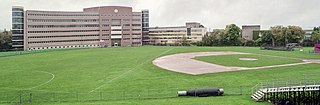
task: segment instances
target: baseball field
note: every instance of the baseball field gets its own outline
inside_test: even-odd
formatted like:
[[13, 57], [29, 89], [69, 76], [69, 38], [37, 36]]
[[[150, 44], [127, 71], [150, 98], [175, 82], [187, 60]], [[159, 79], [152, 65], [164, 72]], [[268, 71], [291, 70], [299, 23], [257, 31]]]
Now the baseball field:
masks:
[[[6, 56], [12, 53], [17, 54], [17, 52], [10, 52], [0, 53], [0, 104], [26, 103], [39, 104], [79, 104], [83, 105], [92, 104], [143, 104], [147, 105], [154, 104], [165, 105], [169, 104], [174, 105], [180, 104], [189, 105], [199, 104], [230, 105], [267, 105], [270, 103], [262, 102], [255, 102], [250, 98], [251, 92], [251, 88], [257, 84], [268, 80], [288, 78], [291, 79], [299, 79], [303, 78], [302, 74], [320, 74], [320, 64], [316, 62], [307, 62], [304, 60], [320, 60], [320, 55], [307, 53], [312, 48], [305, 48], [304, 51], [293, 51], [289, 52], [283, 51], [279, 51], [261, 50], [257, 47], [196, 47], [144, 46], [143, 47], [103, 48], [74, 49], [70, 50], [56, 50], [25, 54], [25, 52], [20, 52], [15, 56]], [[240, 67], [249, 68], [240, 70], [217, 72], [213, 72], [194, 75], [181, 72], [177, 72], [154, 65], [153, 61], [161, 57], [177, 54], [192, 53], [195, 52], [230, 52], [249, 53], [247, 54], [217, 55], [213, 56], [199, 56], [191, 59], [196, 61], [219, 65], [227, 67]], [[180, 90], [194, 89], [195, 88], [224, 88], [225, 92], [224, 96], [214, 97], [178, 97], [176, 92]], [[241, 58], [254, 58], [254, 61], [238, 60]], [[288, 65], [286, 66], [276, 66], [278, 65]], [[197, 69], [192, 70], [197, 71]]]

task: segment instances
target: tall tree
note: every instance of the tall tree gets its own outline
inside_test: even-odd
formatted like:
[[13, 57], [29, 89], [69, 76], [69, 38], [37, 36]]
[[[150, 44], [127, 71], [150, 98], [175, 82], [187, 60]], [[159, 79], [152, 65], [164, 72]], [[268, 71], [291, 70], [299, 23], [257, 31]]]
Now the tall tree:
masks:
[[0, 51], [7, 51], [5, 50], [11, 49], [12, 42], [11, 37], [11, 32], [7, 31], [3, 31], [5, 32], [0, 33]]
[[319, 43], [320, 39], [320, 26], [318, 27], [314, 27], [312, 34], [312, 41]]
[[270, 28], [272, 35], [271, 39], [272, 37], [272, 46], [275, 47], [276, 42], [278, 42], [282, 39], [283, 35], [283, 28], [285, 27], [281, 26], [274, 26]]
[[234, 45], [240, 44], [238, 43], [239, 41], [240, 34], [241, 30], [239, 26], [238, 28], [238, 26], [234, 24], [229, 24], [231, 25], [227, 25], [225, 29], [226, 33], [225, 34], [226, 39], [227, 39], [229, 44]]
[[261, 40], [261, 43], [272, 44], [273, 42], [272, 38], [273, 40], [273, 35], [272, 35], [271, 31], [265, 31], [261, 32], [261, 38], [260, 36]]
[[287, 33], [288, 37], [287, 35], [288, 40], [287, 38], [288, 43], [299, 43], [304, 39], [305, 33], [301, 27], [297, 26], [288, 26], [287, 31], [288, 35]]

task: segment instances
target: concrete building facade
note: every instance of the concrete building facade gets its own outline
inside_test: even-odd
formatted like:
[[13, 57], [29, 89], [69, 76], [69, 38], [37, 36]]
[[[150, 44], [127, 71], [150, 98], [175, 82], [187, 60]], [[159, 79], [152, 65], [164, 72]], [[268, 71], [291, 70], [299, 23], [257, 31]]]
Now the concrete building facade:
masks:
[[194, 42], [201, 41], [203, 36], [206, 34], [207, 29], [200, 24], [201, 23], [191, 22], [190, 23], [186, 23], [186, 25], [185, 26], [167, 27], [150, 27], [149, 30], [149, 44], [154, 45], [181, 45], [181, 44], [184, 39], [184, 38], [189, 42]]
[[[24, 20], [23, 35], [24, 36], [23, 43], [23, 50], [39, 50], [43, 49], [64, 48], [94, 47], [102, 47], [125, 46], [142, 46], [142, 34], [143, 28], [148, 28], [149, 25], [143, 25], [143, 20], [147, 17], [144, 17], [143, 12], [150, 12], [146, 10], [139, 12], [133, 12], [131, 7], [115, 6], [103, 6], [101, 7], [84, 8], [82, 12], [58, 11], [47, 11], [29, 10], [25, 11], [23, 16]], [[149, 23], [149, 19], [148, 21], [144, 23]], [[13, 25], [15, 24], [13, 21]]]
[[247, 40], [254, 40], [253, 32], [255, 31], [259, 31], [261, 27], [259, 26], [261, 25], [243, 25], [242, 28], [242, 35], [241, 33], [242, 37], [243, 38]]

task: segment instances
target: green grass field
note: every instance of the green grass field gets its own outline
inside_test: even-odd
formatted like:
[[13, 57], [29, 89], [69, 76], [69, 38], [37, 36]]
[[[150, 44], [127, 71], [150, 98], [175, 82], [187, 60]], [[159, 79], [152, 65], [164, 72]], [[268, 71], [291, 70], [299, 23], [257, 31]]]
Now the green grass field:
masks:
[[[289, 64], [302, 62], [302, 60], [296, 59], [282, 58], [270, 56], [266, 56], [249, 54], [238, 54], [236, 55], [230, 55], [212, 56], [206, 56], [198, 57], [194, 58], [194, 59], [207, 62], [210, 63], [217, 64], [225, 66], [240, 67], [257, 67], [268, 66], [285, 64]], [[252, 61], [248, 61], [240, 60], [240, 58], [253, 58], [258, 60]]]
[[[172, 54], [188, 52], [217, 51], [229, 51], [246, 52], [256, 54], [260, 54], [280, 56], [292, 58], [313, 59], [320, 59], [320, 55], [315, 55], [297, 51], [293, 52], [273, 51], [267, 51], [254, 47], [166, 47], [147, 46], [143, 47], [107, 48], [80, 49], [78, 50], [52, 51], [41, 53], [0, 58], [0, 102], [7, 101], [19, 101], [19, 93], [33, 93], [33, 104], [43, 104], [44, 101], [63, 101], [61, 102], [48, 102], [44, 104], [140, 104], [193, 104], [238, 104], [246, 105], [269, 104], [267, 103], [256, 103], [250, 99], [251, 92], [250, 88], [261, 82], [272, 79], [283, 78], [299, 78], [303, 73], [312, 74], [320, 73], [320, 64], [310, 64], [287, 67], [242, 71], [229, 72], [201, 75], [190, 75], [172, 72], [154, 66], [151, 61], [161, 56]], [[199, 97], [176, 97], [176, 91], [184, 89], [203, 88], [206, 87], [220, 87], [225, 88], [225, 96], [219, 97], [197, 98]], [[81, 102], [77, 102], [88, 99], [97, 100], [101, 99], [105, 101]], [[240, 93], [239, 86], [245, 87], [241, 89], [244, 95], [236, 95]], [[22, 94], [23, 97], [28, 97], [28, 94]], [[122, 99], [111, 100], [118, 97]], [[288, 62], [292, 62], [291, 58]], [[264, 63], [271, 61], [267, 60]]]

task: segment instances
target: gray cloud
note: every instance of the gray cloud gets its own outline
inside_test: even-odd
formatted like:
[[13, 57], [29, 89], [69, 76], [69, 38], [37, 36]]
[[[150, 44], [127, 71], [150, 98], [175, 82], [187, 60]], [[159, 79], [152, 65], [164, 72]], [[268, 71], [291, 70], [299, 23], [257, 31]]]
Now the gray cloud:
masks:
[[169, 26], [182, 25], [188, 21], [195, 21], [200, 22], [206, 26], [212, 28], [224, 28], [226, 24], [234, 23], [240, 26], [246, 24], [261, 24], [264, 29], [266, 29], [273, 25], [299, 25], [305, 28], [309, 29], [315, 26], [320, 26], [320, 16], [319, 12], [320, 8], [320, 1], [318, 0], [247, 0], [1, 0], [0, 9], [0, 29], [6, 28], [11, 29], [11, 6], [16, 5], [20, 5], [25, 7], [25, 9], [37, 10], [70, 11], [82, 11], [83, 8], [97, 6], [107, 6], [112, 5], [131, 6], [134, 10], [138, 11], [142, 9], [150, 9], [150, 18], [151, 26]]

